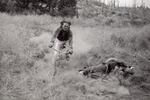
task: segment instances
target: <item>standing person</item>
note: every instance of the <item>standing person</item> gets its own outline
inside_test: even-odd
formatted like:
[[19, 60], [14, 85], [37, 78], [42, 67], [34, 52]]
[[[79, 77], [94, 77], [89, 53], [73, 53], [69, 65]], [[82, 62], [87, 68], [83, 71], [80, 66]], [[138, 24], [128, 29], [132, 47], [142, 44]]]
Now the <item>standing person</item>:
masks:
[[53, 62], [54, 68], [54, 72], [53, 76], [55, 76], [57, 72], [57, 68], [55, 67], [57, 67], [56, 62], [59, 58], [58, 58], [60, 53], [63, 49], [67, 49], [66, 54], [66, 59], [70, 60], [67, 58], [69, 58], [68, 54], [73, 54], [73, 35], [71, 29], [70, 31], [71, 22], [67, 21], [61, 21], [60, 24], [60, 26], [55, 32], [52, 36], [49, 47], [52, 48], [53, 46], [55, 51], [54, 54]]

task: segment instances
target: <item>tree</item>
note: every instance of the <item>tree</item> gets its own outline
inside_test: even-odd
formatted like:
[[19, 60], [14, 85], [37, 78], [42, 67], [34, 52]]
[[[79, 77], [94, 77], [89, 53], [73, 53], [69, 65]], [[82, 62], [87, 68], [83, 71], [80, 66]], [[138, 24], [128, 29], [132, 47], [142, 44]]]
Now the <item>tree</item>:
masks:
[[72, 8], [76, 7], [77, 2], [75, 1], [77, 0], [60, 0], [58, 5], [58, 9], [59, 11], [67, 7], [71, 7], [69, 8], [73, 7]]
[[0, 10], [1, 12], [5, 12], [7, 7], [7, 4], [8, 0], [1, 0], [0, 3]]
[[137, 4], [136, 5], [136, 0], [134, 0], [133, 3], [133, 7], [136, 8]]
[[16, 1], [14, 0], [8, 0], [7, 4], [6, 11], [10, 13], [14, 13], [16, 10]]
[[14, 12], [21, 13], [25, 11], [26, 13], [26, 11], [31, 13], [34, 12], [40, 14], [44, 14], [46, 13], [52, 15], [56, 15], [56, 13], [58, 13], [57, 15], [59, 14], [64, 16], [69, 15], [73, 16], [77, 14], [77, 7], [76, 9], [77, 0], [0, 0], [0, 12], [8, 12], [10, 13], [16, 11]]
[[23, 9], [27, 9], [29, 4], [31, 1], [29, 0], [16, 0], [17, 4], [17, 6]]
[[58, 3], [58, 11], [60, 14], [60, 15], [64, 17], [65, 16], [67, 16], [71, 15], [72, 16], [76, 15], [76, 8], [77, 10], [76, 6], [77, 2], [76, 0], [60, 0]]
[[141, 7], [145, 8], [145, 0], [141, 0]]

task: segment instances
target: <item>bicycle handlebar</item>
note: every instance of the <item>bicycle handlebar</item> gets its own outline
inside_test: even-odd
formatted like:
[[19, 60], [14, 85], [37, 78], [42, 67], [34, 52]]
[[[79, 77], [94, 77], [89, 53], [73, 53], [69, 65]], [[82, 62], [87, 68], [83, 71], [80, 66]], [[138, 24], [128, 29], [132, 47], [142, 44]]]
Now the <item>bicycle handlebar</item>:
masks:
[[57, 52], [64, 54], [66, 54], [66, 52], [63, 52], [54, 48], [50, 48]]

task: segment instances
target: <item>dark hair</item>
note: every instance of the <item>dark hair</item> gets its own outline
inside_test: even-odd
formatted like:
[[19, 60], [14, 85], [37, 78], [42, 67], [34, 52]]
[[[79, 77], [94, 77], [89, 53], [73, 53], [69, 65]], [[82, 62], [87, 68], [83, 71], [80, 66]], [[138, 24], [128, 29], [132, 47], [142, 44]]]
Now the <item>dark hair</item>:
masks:
[[62, 21], [60, 22], [61, 26], [65, 23], [69, 23], [67, 24], [71, 25], [71, 22], [67, 21]]

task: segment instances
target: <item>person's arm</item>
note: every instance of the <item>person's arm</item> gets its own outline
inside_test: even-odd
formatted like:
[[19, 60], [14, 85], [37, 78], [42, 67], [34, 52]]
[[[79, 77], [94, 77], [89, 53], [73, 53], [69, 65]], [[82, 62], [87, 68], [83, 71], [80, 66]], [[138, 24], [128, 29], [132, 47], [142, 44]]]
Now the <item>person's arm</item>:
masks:
[[51, 41], [53, 44], [57, 36], [60, 31], [60, 28], [58, 28], [54, 33], [51, 38]]
[[71, 30], [70, 32], [69, 45], [72, 50], [73, 48], [73, 35]]
[[69, 44], [69, 49], [70, 47], [69, 52], [71, 54], [73, 54], [73, 35], [71, 31], [70, 32], [69, 42], [68, 40]]
[[50, 43], [49, 48], [52, 48], [54, 46], [54, 42], [57, 37], [58, 33], [60, 32], [60, 28], [58, 28], [54, 33], [51, 38], [51, 39]]

